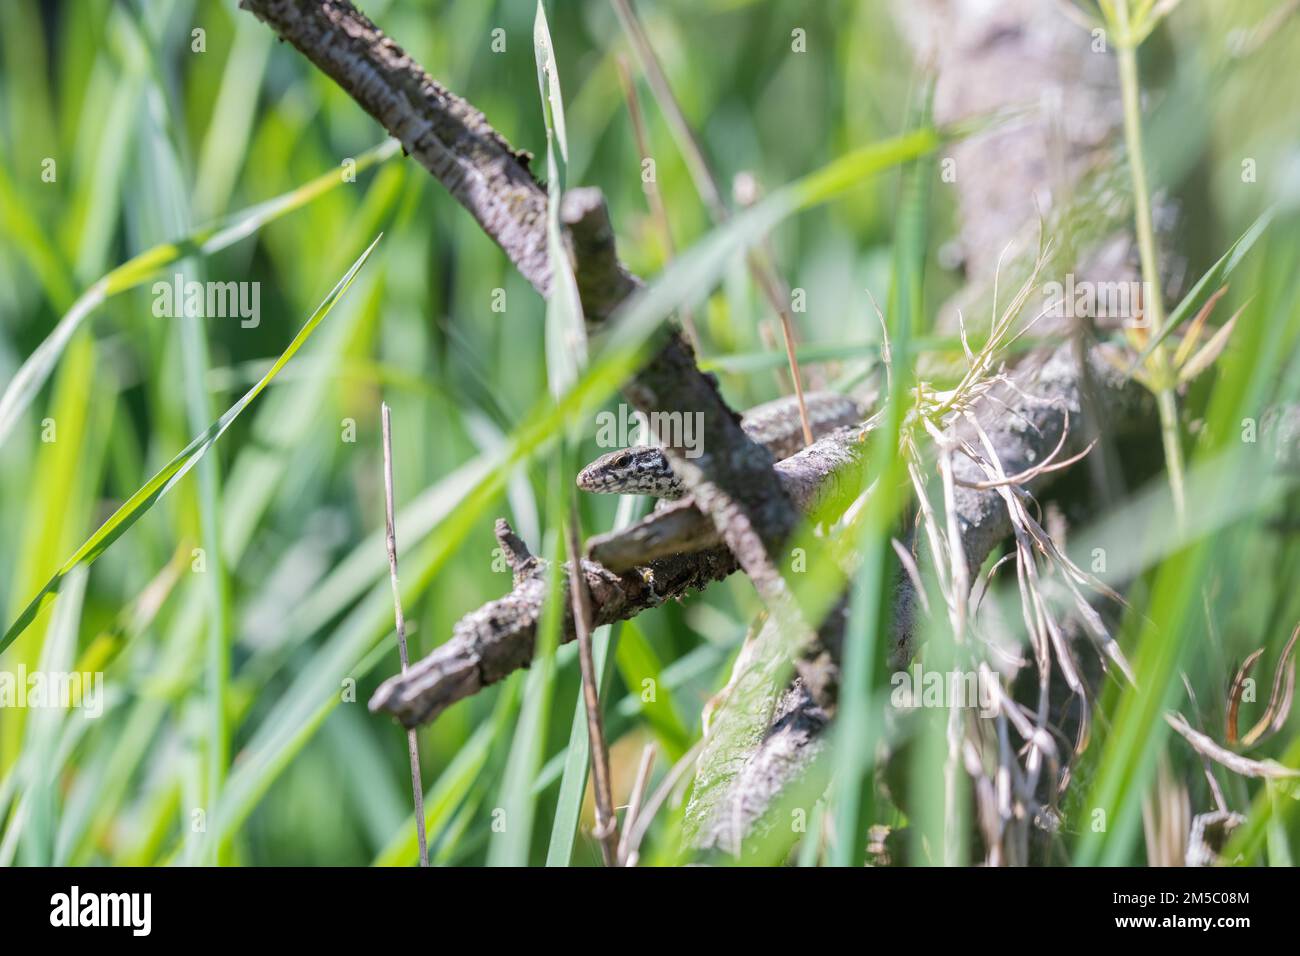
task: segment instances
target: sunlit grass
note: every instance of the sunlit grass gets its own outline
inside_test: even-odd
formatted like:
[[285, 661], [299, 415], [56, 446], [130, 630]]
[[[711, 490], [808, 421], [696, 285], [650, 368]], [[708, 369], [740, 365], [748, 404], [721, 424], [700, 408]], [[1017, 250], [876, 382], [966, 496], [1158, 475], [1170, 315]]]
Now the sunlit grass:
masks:
[[[668, 263], [612, 57], [628, 51], [609, 5], [446, 2], [377, 5], [365, 11], [524, 149], [552, 194], [588, 183], [606, 191], [623, 257], [645, 275], [647, 288], [589, 337], [568, 282], [545, 304], [439, 187], [326, 79], [235, 4], [197, 0], [191, 17], [166, 7], [86, 0], [77, 17], [46, 18], [37, 0], [12, 0], [0, 49], [0, 518], [0, 669], [102, 670], [104, 714], [0, 710], [0, 864], [414, 864], [416, 854], [403, 735], [364, 707], [376, 684], [397, 669], [384, 550], [378, 433], [380, 399], [393, 405], [403, 597], [415, 657], [446, 641], [459, 617], [511, 589], [493, 556], [492, 519], [504, 514], [539, 555], [560, 559], [573, 469], [593, 450], [593, 422], [683, 309], [692, 313], [727, 400], [740, 409], [788, 391], [785, 352], [744, 258], [769, 236], [780, 277], [806, 294], [806, 311], [794, 311], [804, 381], [854, 388], [870, 373], [890, 414], [870, 440], [872, 493], [848, 530], [800, 529], [814, 563], [795, 589], [814, 622], [848, 589], [851, 610], [838, 715], [823, 751], [742, 862], [861, 865], [871, 826], [909, 827], [910, 863], [979, 862], [960, 783], [949, 789], [944, 715], [932, 715], [913, 741], [887, 740], [883, 640], [896, 564], [891, 542], [917, 507], [898, 445], [918, 361], [962, 369], [964, 343], [934, 326], [942, 302], [963, 280], [940, 253], [955, 224], [952, 195], [936, 168], [956, 130], [933, 128], [914, 68], [893, 44], [887, 3], [797, 5], [810, 50], [791, 54], [789, 29], [764, 3], [636, 6], [725, 194], [737, 173], [753, 174], [763, 198], [715, 227], [655, 91], [642, 98], [646, 134], [677, 252]], [[1125, 594], [1117, 632], [1138, 683], [1107, 679], [1065, 808], [1061, 852], [1079, 864], [1146, 863], [1141, 816], [1163, 758], [1200, 812], [1213, 808], [1201, 760], [1163, 719], [1169, 709], [1221, 743], [1227, 685], [1238, 662], [1261, 647], [1267, 674], [1300, 616], [1294, 472], [1265, 470], [1267, 409], [1300, 399], [1296, 206], [1284, 176], [1300, 112], [1276, 90], [1276, 62], [1298, 52], [1295, 31], [1282, 29], [1253, 57], [1231, 59], [1219, 48], [1237, 13], [1186, 0], [1174, 13], [1180, 61], [1206, 73], [1197, 135], [1172, 145], [1163, 116], [1181, 116], [1188, 77], [1164, 89], [1135, 67], [1161, 55], [1158, 27], [1126, 68], [1125, 101], [1147, 152], [1134, 155], [1148, 198], [1184, 189], [1180, 176], [1201, 161], [1215, 172], [1193, 198], [1212, 214], [1168, 315], [1124, 353], [1131, 372], [1185, 365], [1234, 313], [1236, 322], [1194, 379], [1163, 379], [1170, 464], [1068, 533], [1066, 552], [1082, 567], [1109, 555], [1101, 580]], [[598, 864], [575, 647], [558, 645], [559, 587], [552, 589], [533, 667], [459, 704], [420, 732], [430, 853], [435, 864]], [[624, 807], [644, 745], [658, 748], [650, 794], [699, 751], [705, 704], [721, 689], [760, 605], [739, 576], [594, 636], [617, 808]], [[1297, 835], [1294, 790], [1209, 769], [1231, 808], [1246, 815], [1226, 854], [1234, 862], [1292, 863]], [[154, 316], [151, 286], [182, 268], [194, 278], [260, 283], [262, 323]], [[682, 863], [688, 770], [646, 827], [641, 865]], [[899, 745], [918, 801], [904, 811], [881, 784], [880, 743]], [[633, 520], [645, 502], [581, 501], [587, 535]], [[1295, 719], [1249, 755], [1296, 766]], [[1014, 576], [987, 596], [1020, 640]], [[940, 666], [952, 628], [936, 620], [926, 663]], [[1108, 13], [1153, 16], [1151, 2], [1128, 0]], [[1151, 236], [1140, 249], [1145, 273], [1162, 264]], [[206, 27], [206, 52], [191, 52], [190, 19]], [[830, 559], [836, 548], [857, 554], [852, 574]], [[1240, 157], [1258, 158], [1258, 180], [1242, 180]], [[507, 30], [506, 52], [490, 49], [495, 26]], [[553, 221], [553, 267], [567, 261]], [[1230, 282], [1202, 327], [1196, 314]], [[1001, 357], [1043, 344], [1027, 336]], [[1244, 727], [1264, 705], [1244, 704]], [[1234, 108], [1259, 95], [1269, 108]]]

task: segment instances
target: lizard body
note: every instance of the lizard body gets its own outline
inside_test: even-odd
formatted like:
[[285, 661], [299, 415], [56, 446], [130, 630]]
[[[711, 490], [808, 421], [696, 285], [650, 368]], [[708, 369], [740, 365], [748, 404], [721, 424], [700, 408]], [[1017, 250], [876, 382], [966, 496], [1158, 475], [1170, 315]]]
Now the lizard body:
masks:
[[[655, 446], [636, 446], [604, 454], [581, 470], [577, 478], [578, 488], [594, 493], [643, 494], [658, 498], [672, 500], [682, 497], [683, 487], [674, 473], [662, 448]], [[768, 448], [776, 460], [783, 460], [805, 447], [797, 400], [792, 396], [757, 405], [742, 416], [742, 428], [751, 438]], [[864, 408], [852, 397], [831, 392], [811, 392], [804, 397], [813, 434], [816, 439], [840, 427], [858, 423], [863, 418]]]

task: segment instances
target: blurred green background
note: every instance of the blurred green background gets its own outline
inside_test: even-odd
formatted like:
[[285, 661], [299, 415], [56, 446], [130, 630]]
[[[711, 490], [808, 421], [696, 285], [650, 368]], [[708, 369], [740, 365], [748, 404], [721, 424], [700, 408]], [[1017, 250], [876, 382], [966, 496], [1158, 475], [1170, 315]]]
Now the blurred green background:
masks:
[[[457, 502], [476, 477], [462, 469], [495, 449], [546, 393], [545, 304], [436, 182], [399, 152], [214, 253], [164, 268], [162, 276], [260, 283], [261, 323], [156, 318], [150, 281], [105, 301], [80, 328], [0, 449], [0, 596], [8, 626], [65, 560], [114, 509], [256, 382], [350, 265], [382, 230], [384, 237], [339, 306], [199, 465], [45, 609], [0, 659], [2, 668], [103, 670], [107, 705], [102, 719], [0, 708], [0, 864], [409, 864], [416, 858], [403, 733], [364, 707], [376, 684], [398, 670], [384, 548], [379, 401], [392, 405], [402, 574], [413, 659], [443, 642], [461, 616], [511, 587], [493, 554], [492, 520], [505, 514], [537, 553], [551, 553], [556, 529], [547, 456], [526, 464], [468, 511]], [[298, 188], [382, 142], [381, 129], [329, 80], [233, 2], [5, 2], [0, 43], [0, 382], [7, 383], [94, 280], [144, 250]], [[855, 148], [903, 130], [916, 75], [884, 3], [641, 0], [637, 7], [683, 107], [724, 187], [749, 172], [767, 193]], [[1242, 375], [1294, 396], [1300, 103], [1294, 96], [1300, 28], [1287, 23], [1250, 57], [1226, 58], [1235, 31], [1261, 21], [1277, 4], [1186, 1], [1162, 30], [1156, 91], [1182, 90], [1149, 148], [1212, 170], [1191, 200], [1214, 231], [1196, 237], [1211, 262], [1272, 202], [1283, 210], [1228, 294], [1232, 309], [1254, 296]], [[526, 673], [457, 705], [420, 734], [432, 857], [439, 863], [539, 862], [569, 858], [552, 847], [563, 770], [579, 683], [574, 647], [560, 648], [545, 724], [518, 720]], [[713, 226], [608, 2], [547, 5], [567, 111], [570, 183], [603, 188], [628, 266], [645, 277], [661, 271], [668, 251], [648, 207], [617, 58], [631, 65], [677, 249], [692, 246]], [[722, 685], [759, 602], [739, 576], [619, 630], [605, 691], [617, 802], [629, 791], [643, 746], [659, 744], [656, 782], [700, 735], [700, 706]], [[834, 382], [880, 338], [867, 288], [883, 303], [889, 291], [898, 177], [889, 172], [785, 224], [771, 239], [779, 273], [809, 296], [796, 333], [835, 359], [806, 367], [813, 384]], [[448, 87], [467, 98], [544, 172], [546, 138], [537, 90], [532, 1], [366, 2], [364, 12]], [[1238, 557], [1212, 609], [1193, 602], [1225, 661], [1267, 644], [1271, 663], [1300, 611], [1294, 538], [1266, 533], [1266, 514], [1221, 545]], [[779, 350], [779, 329], [739, 257], [696, 320], [728, 401], [739, 409], [788, 392], [778, 358], [727, 371], [726, 358]], [[925, 301], [936, 305], [962, 284], [937, 251], [953, 233], [952, 199], [935, 189]], [[642, 862], [677, 861], [676, 816], [666, 811], [649, 834]], [[1296, 831], [1263, 812], [1255, 851], [1285, 861]], [[493, 810], [510, 802], [533, 815], [505, 849], [494, 843]], [[521, 778], [508, 770], [519, 733], [538, 734], [540, 773]], [[617, 500], [583, 496], [584, 527], [591, 533], [613, 524]], [[1159, 755], [1145, 755], [1122, 777], [1126, 791], [1145, 792]], [[572, 862], [597, 863], [587, 803]], [[1216, 398], [1208, 384], [1189, 395], [1188, 422], [1203, 418]], [[1142, 839], [1130, 833], [1110, 862], [1144, 862]], [[1197, 686], [1217, 687], [1231, 675], [1200, 660]], [[1242, 156], [1257, 159], [1258, 183], [1242, 188]], [[1166, 745], [1180, 766], [1198, 766], [1176, 739]], [[807, 30], [807, 53], [791, 54], [792, 28]], [[1261, 791], [1232, 782], [1239, 810]], [[658, 681], [656, 701], [640, 699], [645, 678]], [[1198, 569], [1193, 597], [1219, 572]], [[594, 424], [578, 423], [594, 456]]]

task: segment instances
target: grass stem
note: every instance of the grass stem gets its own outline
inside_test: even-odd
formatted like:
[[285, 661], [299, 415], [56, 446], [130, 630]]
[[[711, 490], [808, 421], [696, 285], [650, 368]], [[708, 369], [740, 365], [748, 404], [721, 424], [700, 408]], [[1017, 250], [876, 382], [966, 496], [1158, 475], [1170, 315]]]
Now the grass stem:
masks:
[[[719, 182], [678, 102], [665, 73], [630, 0], [612, 0], [613, 7], [634, 49], [646, 78], [678, 144], [698, 193], [717, 226], [730, 220], [730, 211], [723, 200]], [[790, 294], [784, 283], [776, 274], [773, 266], [756, 250], [745, 258], [752, 277], [779, 319], [793, 386], [798, 404], [805, 444], [812, 445], [813, 435], [805, 401], [800, 368], [796, 357], [792, 318], [789, 309]]]
[[[1128, 0], [1118, 0], [1115, 4], [1115, 25], [1119, 34], [1117, 55], [1124, 117], [1125, 138], [1133, 187], [1136, 233], [1144, 288], [1143, 305], [1147, 326], [1155, 332], [1163, 330], [1165, 323], [1163, 294], [1156, 251], [1151, 209], [1150, 190], [1147, 178], [1141, 121], [1140, 89], [1137, 62], [1137, 46], [1132, 37], [1140, 34], [1142, 24], [1136, 30], [1130, 21]], [[1178, 525], [1182, 528], [1185, 518], [1184, 508], [1183, 455], [1179, 432], [1177, 403], [1165, 348], [1162, 344], [1152, 352], [1151, 361], [1157, 372], [1154, 378], [1168, 476]]]
[[572, 573], [570, 586], [574, 624], [579, 652], [582, 691], [587, 712], [589, 744], [596, 812], [596, 836], [601, 848], [605, 866], [616, 866], [619, 859], [619, 838], [617, 820], [614, 814], [608, 752], [604, 736], [590, 632], [591, 602], [581, 564], [581, 554], [576, 493], [572, 493], [567, 542]]
[[[404, 673], [410, 666], [398, 577], [395, 532], [391, 429], [391, 411], [386, 402], [381, 404], [382, 434], [386, 519], [386, 545], [394, 604], [395, 622], [401, 668]], [[427, 867], [429, 863], [424, 811], [422, 776], [419, 759], [417, 730], [407, 729], [408, 756], [410, 762], [420, 866]]]

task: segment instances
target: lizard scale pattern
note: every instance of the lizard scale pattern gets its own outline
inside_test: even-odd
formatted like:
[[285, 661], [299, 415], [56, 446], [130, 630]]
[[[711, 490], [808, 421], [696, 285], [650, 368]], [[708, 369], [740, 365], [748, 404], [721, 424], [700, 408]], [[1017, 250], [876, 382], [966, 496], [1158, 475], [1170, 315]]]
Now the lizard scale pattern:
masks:
[[[659, 446], [637, 446], [604, 454], [585, 467], [577, 477], [578, 488], [593, 493], [643, 494], [658, 498], [672, 500], [682, 497], [683, 485], [673, 472], [666, 454]], [[768, 448], [776, 460], [783, 460], [805, 447], [797, 400], [791, 396], [762, 404], [746, 412], [742, 419], [742, 428], [751, 438]], [[818, 438], [841, 427], [858, 423], [864, 415], [864, 408], [852, 397], [830, 392], [812, 392], [804, 397], [814, 438]]]

